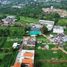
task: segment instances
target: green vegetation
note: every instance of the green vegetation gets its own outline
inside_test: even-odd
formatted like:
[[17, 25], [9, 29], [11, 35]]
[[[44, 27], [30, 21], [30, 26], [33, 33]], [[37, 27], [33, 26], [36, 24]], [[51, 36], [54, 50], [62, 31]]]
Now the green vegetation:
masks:
[[35, 67], [66, 67], [67, 65], [66, 63], [52, 64], [47, 62], [38, 61], [35, 63]]
[[9, 27], [0, 26], [0, 36], [4, 36], [17, 37], [22, 37], [24, 35], [25, 31], [26, 30], [22, 27], [15, 27], [11, 26], [13, 27], [7, 26]]
[[[42, 36], [38, 36], [37, 39], [37, 40], [41, 42], [42, 43], [37, 44], [35, 50], [36, 54], [35, 55], [35, 67], [46, 67], [44, 66], [48, 67], [52, 66], [50, 67], [58, 67], [56, 66], [63, 67], [63, 66], [66, 67], [67, 66], [65, 62], [61, 63], [59, 61], [65, 60], [67, 59], [66, 55], [67, 57], [67, 55], [62, 52], [63, 51], [57, 50], [50, 50], [55, 47], [55, 45], [50, 43], [49, 42], [46, 38]], [[43, 47], [47, 44], [48, 45], [49, 45], [49, 50], [41, 49], [39, 49], [37, 48], [41, 46], [41, 48], [45, 48]], [[65, 50], [67, 50], [67, 46], [66, 48], [67, 44], [66, 46], [67, 43], [65, 43], [64, 42], [64, 46], [63, 46]], [[58, 62], [59, 63], [54, 63], [50, 60], [54, 59], [54, 61], [58, 61]], [[51, 62], [48, 62], [49, 61]], [[48, 44], [48, 43], [49, 43], [49, 44]]]
[[67, 19], [59, 19], [58, 24], [59, 25], [63, 26], [67, 26]]
[[44, 60], [51, 60], [53, 58], [57, 59], [56, 58], [59, 60], [66, 60], [67, 59], [66, 55], [67, 57], [67, 55], [60, 51], [55, 51], [56, 53], [52, 53], [55, 52], [51, 50], [43, 50], [39, 49], [37, 50], [36, 51], [36, 55], [38, 56], [34, 57], [38, 60], [41, 60], [39, 59]]
[[13, 51], [12, 46], [15, 41], [10, 41], [6, 40], [9, 38], [5, 37], [0, 37], [0, 66], [3, 67], [9, 67], [14, 64], [16, 56], [17, 56], [17, 51]]
[[55, 13], [51, 13], [45, 16], [44, 19], [49, 20], [55, 21], [55, 24], [57, 24], [58, 20], [59, 22], [60, 16], [59, 14], [54, 12]]
[[[22, 8], [21, 9], [15, 8], [17, 9], [12, 8], [9, 6], [6, 7], [5, 5], [5, 8], [0, 8], [0, 21], [3, 17], [4, 18], [9, 15], [15, 15], [17, 19], [16, 23], [15, 24], [10, 26], [11, 25], [7, 26], [0, 26], [0, 67], [9, 67], [14, 64], [18, 51], [13, 50], [12, 47], [13, 43], [16, 42], [21, 43], [21, 41], [24, 34], [25, 36], [26, 28], [27, 27], [29, 29], [26, 25], [26, 24], [33, 23], [38, 23], [39, 19], [42, 19], [55, 21], [55, 24], [65, 26], [67, 26], [67, 19], [63, 18], [59, 18], [61, 17], [56, 13], [46, 14], [42, 12], [42, 7], [52, 6], [50, 5], [52, 5], [52, 2], [49, 2], [47, 5], [47, 6], [43, 3], [38, 3], [34, 2], [36, 3], [26, 5]], [[55, 47], [55, 45], [51, 44], [46, 37], [39, 36], [38, 35], [37, 40], [41, 42], [42, 43], [37, 44], [35, 48], [36, 55], [35, 56], [35, 67], [67, 67], [67, 64], [65, 63], [64, 63], [60, 64], [62, 63], [54, 64], [46, 62], [40, 62], [40, 60], [49, 60], [54, 59], [52, 58], [59, 60], [57, 61], [61, 60], [65, 60], [67, 59], [67, 55], [62, 52], [58, 50], [59, 51], [52, 51], [51, 48]], [[67, 5], [64, 1], [64, 4], [63, 3], [61, 7], [61, 5], [56, 3], [56, 5], [55, 4], [54, 2], [53, 5], [56, 7], [60, 6], [59, 7], [61, 8], [66, 7], [63, 9], [67, 9], [67, 6], [64, 6]], [[50, 43], [49, 46], [50, 49], [48, 50], [46, 50], [38, 49], [39, 46], [44, 47], [47, 43], [47, 46], [49, 42]], [[48, 36], [49, 32], [47, 31], [47, 27], [46, 29], [45, 25], [41, 31], [46, 31], [42, 33], [46, 33]], [[64, 45], [64, 49], [67, 50], [67, 43], [63, 43], [66, 45]], [[65, 29], [65, 34], [67, 34], [67, 29]], [[59, 6], [55, 6], [57, 5]], [[50, 33], [52, 33], [51, 31]], [[30, 49], [32, 49], [31, 47]]]
[[5, 26], [0, 26], [0, 63], [1, 61], [0, 66], [3, 67], [9, 67], [14, 64], [18, 51], [14, 51], [12, 48], [12, 46], [14, 42], [21, 43], [23, 35], [25, 34], [25, 32], [23, 27], [19, 27], [7, 26], [3, 27]]
[[41, 36], [37, 36], [37, 40], [42, 42], [43, 43], [48, 43], [48, 39], [45, 37]]
[[27, 17], [20, 16], [20, 20], [17, 22], [26, 23], [36, 23], [40, 20], [38, 19]]

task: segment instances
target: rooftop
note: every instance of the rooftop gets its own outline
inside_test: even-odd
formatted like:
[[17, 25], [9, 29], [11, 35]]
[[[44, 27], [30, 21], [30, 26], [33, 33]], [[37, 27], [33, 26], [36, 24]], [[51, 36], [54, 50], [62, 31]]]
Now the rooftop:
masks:
[[36, 37], [30, 36], [25, 36], [27, 37], [23, 37], [23, 45], [27, 45], [28, 47], [28, 45], [33, 46], [35, 46], [36, 42]]
[[17, 56], [16, 61], [14, 65], [14, 67], [21, 67], [22, 62], [24, 64], [28, 64], [30, 66], [28, 67], [33, 67], [34, 61], [34, 50], [23, 50], [19, 52]]

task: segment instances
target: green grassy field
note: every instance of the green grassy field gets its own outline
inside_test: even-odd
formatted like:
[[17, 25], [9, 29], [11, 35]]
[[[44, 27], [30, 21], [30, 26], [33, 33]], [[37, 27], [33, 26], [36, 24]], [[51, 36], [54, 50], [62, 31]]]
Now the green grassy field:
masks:
[[33, 18], [20, 16], [20, 18], [19, 22], [24, 23], [38, 23], [39, 19], [35, 19]]

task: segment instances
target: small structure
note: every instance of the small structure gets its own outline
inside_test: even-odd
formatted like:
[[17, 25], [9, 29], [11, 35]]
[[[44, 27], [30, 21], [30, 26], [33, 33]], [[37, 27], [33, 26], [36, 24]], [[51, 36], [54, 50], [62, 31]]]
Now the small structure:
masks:
[[64, 33], [64, 30], [62, 26], [54, 26], [53, 31], [53, 33], [58, 33], [59, 34]]
[[24, 45], [29, 46], [35, 46], [36, 42], [36, 37], [30, 36], [32, 37], [28, 36], [24, 36], [26, 37], [23, 37], [23, 45], [26, 46]]
[[67, 42], [67, 35], [63, 37], [63, 41], [66, 42]]
[[[62, 17], [67, 17], [67, 11], [63, 9], [59, 9], [53, 8], [53, 6], [50, 7], [52, 8], [42, 8], [42, 9], [45, 13], [49, 14], [54, 12], [59, 14], [61, 18]], [[57, 0], [59, 1], [61, 0]]]
[[48, 29], [48, 31], [51, 31], [52, 30], [54, 25], [54, 21], [44, 20], [39, 20], [39, 22], [41, 25], [45, 25]]
[[12, 45], [13, 49], [15, 49], [21, 44], [15, 43], [13, 43], [13, 47]]
[[14, 67], [23, 67], [21, 66], [30, 67], [34, 67], [34, 50], [21, 50], [18, 54], [15, 62]]
[[19, 9], [23, 7], [19, 5], [15, 5], [11, 7], [14, 8], [19, 8]]
[[60, 34], [56, 35], [53, 39], [54, 43], [55, 43], [59, 46], [63, 46], [63, 40], [64, 34]]
[[5, 25], [12, 24], [16, 21], [15, 16], [7, 16], [6, 18], [2, 19], [3, 24]]
[[44, 48], [48, 50], [49, 49], [49, 45], [45, 45]]
[[50, 38], [53, 38], [55, 36], [51, 34], [50, 33]]

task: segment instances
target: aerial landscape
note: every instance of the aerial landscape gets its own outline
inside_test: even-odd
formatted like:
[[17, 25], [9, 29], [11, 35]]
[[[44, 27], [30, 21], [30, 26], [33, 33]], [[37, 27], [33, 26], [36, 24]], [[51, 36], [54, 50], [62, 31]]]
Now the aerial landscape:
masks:
[[0, 67], [67, 67], [67, 0], [0, 0]]

